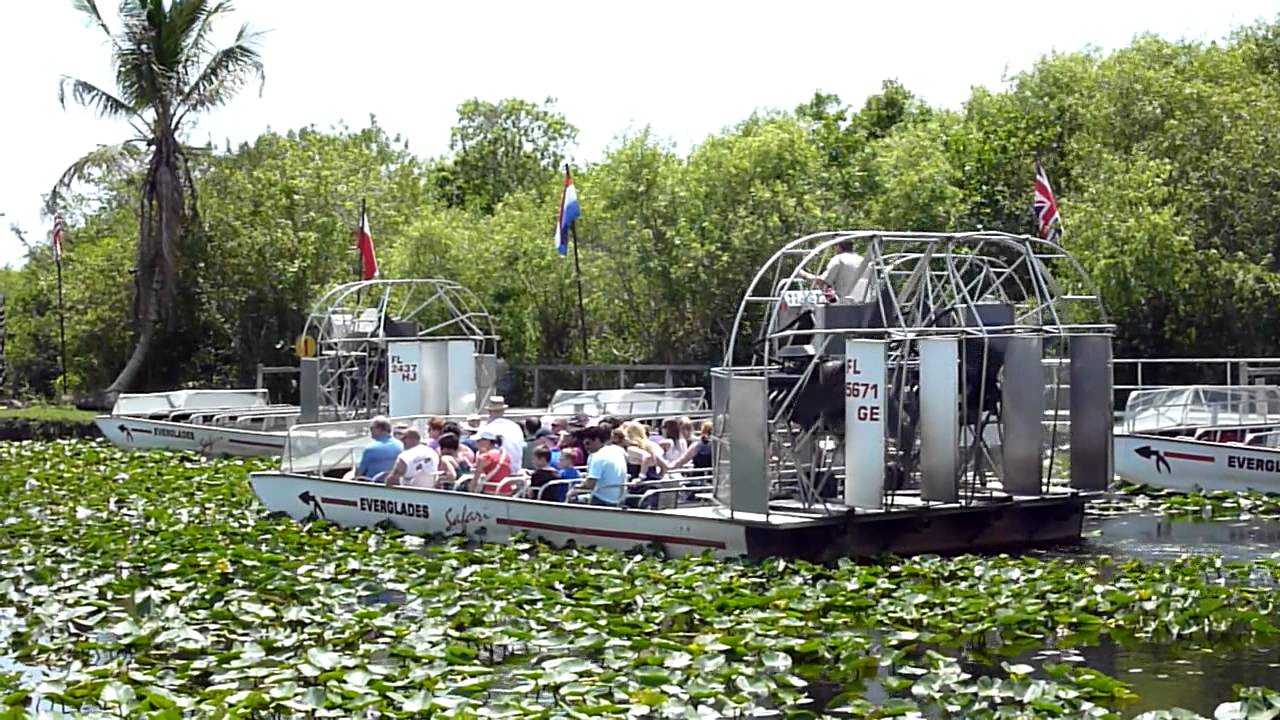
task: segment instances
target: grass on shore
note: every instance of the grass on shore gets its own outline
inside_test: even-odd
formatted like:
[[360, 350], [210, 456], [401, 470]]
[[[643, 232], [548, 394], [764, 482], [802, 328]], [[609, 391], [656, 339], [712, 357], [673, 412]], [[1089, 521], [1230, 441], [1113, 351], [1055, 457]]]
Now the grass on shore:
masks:
[[20, 420], [40, 422], [91, 423], [96, 414], [92, 411], [82, 410], [70, 406], [34, 405], [33, 406], [19, 409], [9, 408], [0, 408], [0, 422], [7, 420]]

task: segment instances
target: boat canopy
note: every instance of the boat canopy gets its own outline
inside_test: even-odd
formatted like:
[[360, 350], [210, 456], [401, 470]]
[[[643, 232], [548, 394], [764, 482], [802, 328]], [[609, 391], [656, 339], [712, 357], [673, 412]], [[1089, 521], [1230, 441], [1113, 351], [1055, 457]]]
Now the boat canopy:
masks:
[[245, 408], [264, 408], [270, 405], [268, 389], [194, 389], [153, 393], [123, 394], [119, 395], [113, 407], [112, 415], [148, 416], [155, 415], [168, 415], [176, 411]]
[[625, 417], [652, 417], [698, 413], [707, 410], [704, 388], [699, 387], [681, 388], [660, 388], [645, 388], [601, 390], [557, 390], [548, 407], [548, 415], [584, 414], [594, 417], [613, 415]]
[[1174, 387], [1136, 390], [1129, 396], [1122, 420], [1122, 431], [1130, 433], [1154, 432], [1167, 429], [1212, 426], [1268, 424], [1280, 422], [1280, 387], [1260, 385], [1188, 385]]

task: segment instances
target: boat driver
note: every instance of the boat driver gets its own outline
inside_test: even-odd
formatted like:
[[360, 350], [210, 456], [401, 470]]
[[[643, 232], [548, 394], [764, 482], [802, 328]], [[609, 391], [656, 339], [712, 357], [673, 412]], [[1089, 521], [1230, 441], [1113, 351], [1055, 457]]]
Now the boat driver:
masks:
[[392, 425], [387, 417], [379, 415], [370, 420], [369, 431], [371, 442], [364, 448], [355, 474], [358, 479], [380, 482], [385, 479], [385, 474], [392, 470], [399, 455], [404, 449], [400, 441], [392, 437]]
[[801, 269], [798, 274], [805, 279], [815, 282], [826, 294], [829, 302], [843, 302], [850, 299], [856, 302], [865, 302], [867, 280], [865, 279], [866, 262], [864, 257], [854, 252], [852, 240], [844, 239], [836, 243], [837, 252], [830, 260], [824, 272], [820, 275], [810, 273]]

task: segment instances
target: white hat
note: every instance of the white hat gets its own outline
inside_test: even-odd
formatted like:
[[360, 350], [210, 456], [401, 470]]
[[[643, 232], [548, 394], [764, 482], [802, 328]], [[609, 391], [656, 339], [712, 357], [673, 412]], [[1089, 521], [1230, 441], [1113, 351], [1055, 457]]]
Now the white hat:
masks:
[[503, 410], [509, 407], [505, 402], [504, 396], [498, 395], [494, 395], [490, 397], [485, 406], [485, 410], [492, 411]]
[[486, 427], [480, 430], [476, 434], [475, 439], [480, 440], [496, 441], [498, 437], [493, 431]]

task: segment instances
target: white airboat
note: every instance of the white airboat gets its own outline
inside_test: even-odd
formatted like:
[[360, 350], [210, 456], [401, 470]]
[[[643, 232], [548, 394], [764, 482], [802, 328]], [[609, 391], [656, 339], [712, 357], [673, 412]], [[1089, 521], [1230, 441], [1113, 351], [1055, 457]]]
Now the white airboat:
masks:
[[[794, 556], [817, 560], [891, 552], [960, 552], [1079, 541], [1086, 499], [1105, 490], [1112, 476], [1111, 327], [1083, 269], [1059, 247], [1035, 238], [997, 233], [938, 234], [879, 232], [826, 232], [793, 240], [759, 269], [739, 306], [723, 365], [712, 370], [713, 468], [631, 485], [620, 509], [549, 500], [546, 489], [530, 490], [510, 479], [511, 496], [380, 485], [343, 478], [359, 459], [365, 426], [343, 422], [295, 425], [289, 431], [281, 469], [253, 474], [249, 481], [266, 508], [302, 520], [322, 518], [347, 527], [392, 523], [415, 535], [444, 534], [503, 542], [519, 532], [557, 545], [571, 542], [623, 549], [652, 544], [674, 555], [709, 552], [722, 556]], [[848, 241], [862, 257], [866, 296], [830, 301], [810, 288], [801, 271], [817, 272], [839, 243]], [[443, 358], [460, 379], [469, 376], [465, 348], [444, 354], [424, 340], [421, 352]], [[1064, 484], [1049, 481], [1054, 453], [1070, 452], [1070, 478]], [[1069, 382], [1070, 410], [1046, 402], [1063, 374]], [[1065, 365], [1067, 373], [1046, 373], [1046, 359]], [[421, 425], [424, 415], [406, 411], [403, 420]], [[1070, 448], [1063, 452], [1061, 432], [1069, 434]], [[992, 429], [1001, 451], [991, 452]]]
[[1216, 490], [1280, 492], [1280, 388], [1270, 385], [1193, 385], [1139, 390], [1130, 395], [1115, 437], [1115, 471], [1123, 480], [1181, 491]]
[[414, 340], [431, 339], [466, 346], [475, 357], [475, 376], [464, 384], [471, 394], [452, 398], [459, 413], [473, 412], [492, 394], [497, 374], [497, 336], [491, 316], [472, 292], [457, 283], [441, 279], [388, 279], [345, 283], [330, 290], [315, 305], [307, 319], [303, 334], [311, 348], [300, 369], [301, 405], [271, 404], [266, 389], [189, 389], [164, 392], [120, 395], [110, 413], [94, 420], [106, 439], [123, 448], [185, 450], [214, 455], [278, 455], [283, 452], [288, 428], [300, 421], [339, 420], [367, 417], [387, 411], [390, 379], [418, 363], [406, 354], [396, 374], [387, 365], [396, 363], [394, 349], [415, 350]]

